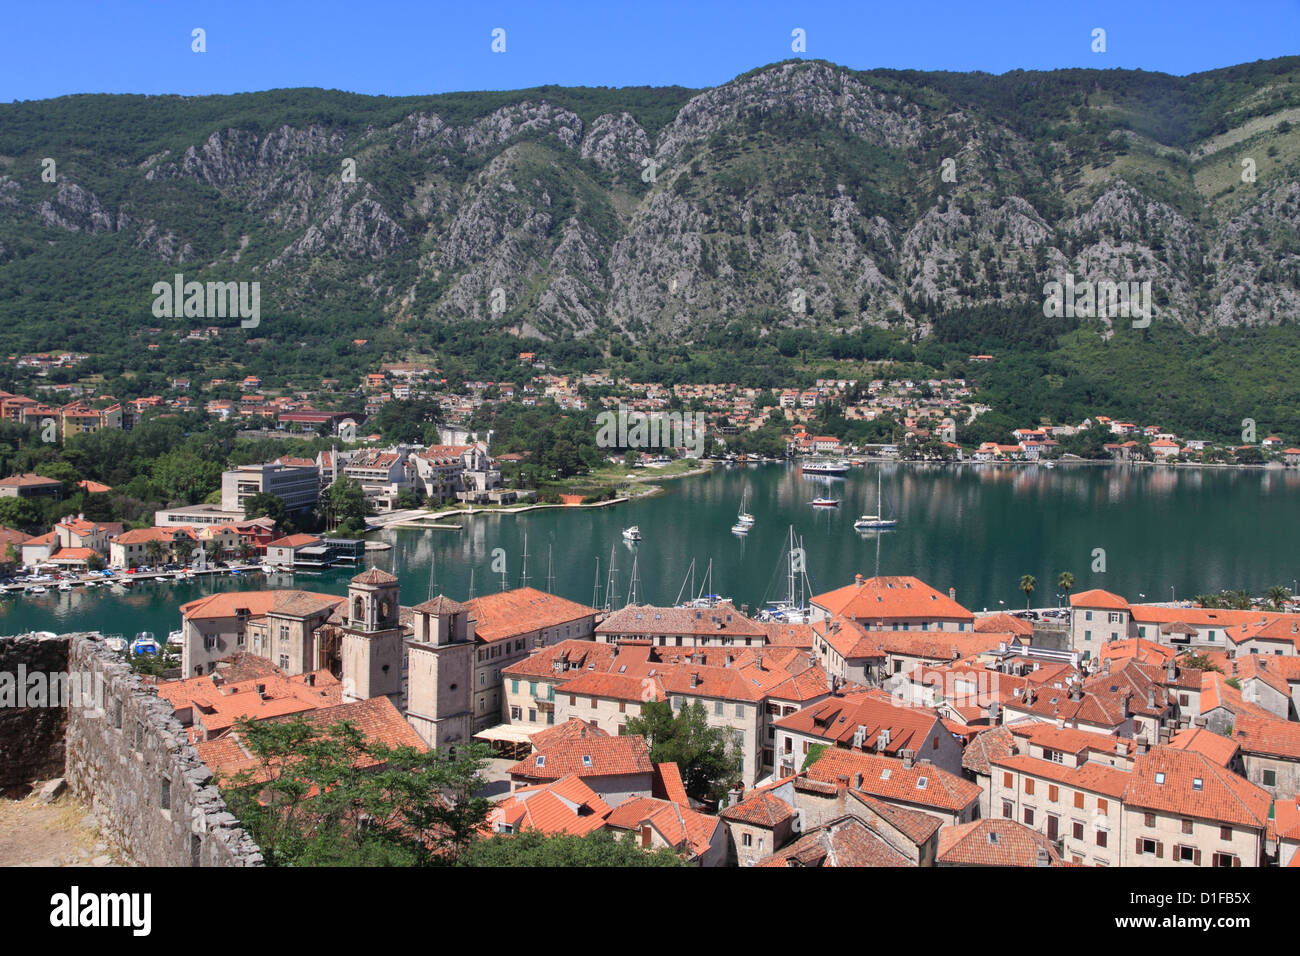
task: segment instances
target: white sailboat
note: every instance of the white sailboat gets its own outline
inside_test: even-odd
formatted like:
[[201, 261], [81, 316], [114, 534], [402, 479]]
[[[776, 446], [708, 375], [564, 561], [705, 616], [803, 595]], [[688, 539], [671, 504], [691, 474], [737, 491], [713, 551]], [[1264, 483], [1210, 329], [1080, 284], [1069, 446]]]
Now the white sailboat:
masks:
[[768, 602], [768, 608], [758, 613], [758, 619], [765, 621], [778, 621], [795, 624], [809, 623], [810, 611], [807, 605], [807, 596], [811, 589], [805, 564], [805, 553], [801, 540], [797, 542], [791, 525], [788, 548], [782, 559], [786, 565], [787, 583], [787, 595], [784, 600]]
[[878, 489], [877, 512], [873, 514], [862, 514], [854, 523], [855, 530], [887, 529], [896, 527], [898, 520], [883, 517], [882, 504], [882, 473], [878, 471]]

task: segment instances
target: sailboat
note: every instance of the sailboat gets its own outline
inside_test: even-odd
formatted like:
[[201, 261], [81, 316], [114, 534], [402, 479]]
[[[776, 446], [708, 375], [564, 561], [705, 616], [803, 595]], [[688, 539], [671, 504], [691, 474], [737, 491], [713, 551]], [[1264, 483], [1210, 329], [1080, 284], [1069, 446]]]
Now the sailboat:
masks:
[[626, 529], [622, 533], [622, 535], [625, 540], [634, 542], [642, 539], [638, 526], [634, 525]]
[[877, 512], [873, 514], [863, 514], [855, 521], [853, 527], [857, 530], [884, 529], [897, 527], [897, 519], [884, 518], [881, 504], [883, 475], [878, 470], [878, 481]]
[[806, 555], [801, 540], [797, 542], [791, 525], [788, 549], [782, 557], [786, 565], [787, 579], [787, 595], [784, 600], [767, 602], [768, 608], [758, 613], [759, 620], [768, 620], [802, 624], [809, 621], [810, 613], [807, 603], [807, 594], [811, 590], [805, 565]]
[[746, 534], [752, 529], [756, 522], [754, 516], [745, 510], [745, 500], [742, 496], [742, 501], [736, 522], [731, 529], [733, 533], [742, 534]]

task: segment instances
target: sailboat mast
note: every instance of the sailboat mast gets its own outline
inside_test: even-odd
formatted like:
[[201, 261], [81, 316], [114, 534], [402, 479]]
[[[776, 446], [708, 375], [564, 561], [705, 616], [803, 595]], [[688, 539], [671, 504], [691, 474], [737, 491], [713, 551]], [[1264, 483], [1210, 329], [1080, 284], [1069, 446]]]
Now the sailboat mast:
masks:
[[528, 562], [527, 541], [527, 532], [525, 532], [523, 550], [522, 561], [521, 580], [520, 584], [521, 588], [527, 587], [529, 578], [527, 560]]
[[554, 594], [553, 562], [553, 544], [548, 544], [548, 563], [547, 586], [547, 593]]
[[593, 597], [591, 606], [595, 608], [601, 606], [599, 602], [600, 588], [599, 555], [595, 560], [595, 576], [593, 586]]
[[474, 570], [471, 566], [468, 596], [468, 600], [473, 600], [475, 596], [474, 579]]

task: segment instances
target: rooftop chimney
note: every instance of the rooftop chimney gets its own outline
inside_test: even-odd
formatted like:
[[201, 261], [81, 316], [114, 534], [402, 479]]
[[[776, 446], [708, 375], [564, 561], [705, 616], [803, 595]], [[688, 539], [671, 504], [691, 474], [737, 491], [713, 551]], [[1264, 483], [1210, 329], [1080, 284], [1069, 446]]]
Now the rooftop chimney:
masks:
[[1103, 661], [1102, 665], [1102, 669], [1101, 673], [1104, 675], [1109, 675], [1111, 670], [1111, 660], [1112, 659], [1108, 658]]
[[1148, 742], [1145, 736], [1137, 738], [1136, 742], [1137, 754], [1142, 755], [1146, 753], [1148, 749]]
[[864, 577], [860, 573], [855, 575], [855, 584], [860, 587], [864, 582]]
[[306, 675], [306, 682], [307, 686], [311, 687], [315, 687], [315, 683], [316, 675], [313, 673]]
[[1170, 682], [1174, 681], [1177, 676], [1177, 668], [1175, 660], [1171, 657], [1167, 662], [1166, 673], [1166, 680]]
[[1046, 848], [1042, 847], [1038, 847], [1036, 851], [1036, 866], [1043, 867], [1050, 866], [1050, 856]]
[[901, 756], [904, 769], [909, 769], [913, 766], [915, 755], [914, 751], [910, 749], [903, 749], [901, 752]]
[[690, 679], [690, 686], [694, 688], [698, 687], [700, 682], [700, 678], [698, 673], [692, 672]]
[[860, 790], [864, 783], [864, 775], [861, 771], [855, 774], [855, 781], [854, 788]]
[[1154, 687], [1148, 687], [1147, 700], [1148, 709], [1155, 709], [1155, 691]]

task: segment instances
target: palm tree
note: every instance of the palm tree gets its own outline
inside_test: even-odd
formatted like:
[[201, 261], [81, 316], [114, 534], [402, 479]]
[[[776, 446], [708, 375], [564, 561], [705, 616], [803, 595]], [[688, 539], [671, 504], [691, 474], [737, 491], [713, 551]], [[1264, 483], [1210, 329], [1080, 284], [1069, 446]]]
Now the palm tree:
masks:
[[1218, 607], [1218, 599], [1214, 595], [1204, 594], [1199, 594], [1194, 598], [1194, 602], [1198, 604], [1205, 609], [1213, 609]]
[[1282, 586], [1273, 586], [1268, 589], [1267, 594], [1268, 599], [1274, 609], [1280, 610], [1283, 604], [1290, 599], [1291, 595], [1289, 590]]
[[1069, 593], [1074, 585], [1074, 575], [1067, 571], [1061, 573], [1058, 580], [1058, 585], [1066, 595], [1067, 603], [1069, 598]]
[[205, 549], [206, 559], [208, 563], [214, 564], [222, 558], [222, 545], [220, 539], [215, 537], [206, 542]]
[[155, 567], [161, 563], [165, 552], [162, 543], [155, 539], [145, 543], [145, 555], [150, 565]]
[[1029, 610], [1030, 597], [1037, 585], [1036, 578], [1031, 575], [1024, 575], [1020, 580], [1019, 588], [1026, 593], [1026, 609]]

